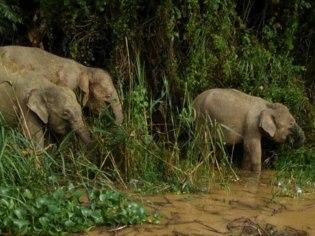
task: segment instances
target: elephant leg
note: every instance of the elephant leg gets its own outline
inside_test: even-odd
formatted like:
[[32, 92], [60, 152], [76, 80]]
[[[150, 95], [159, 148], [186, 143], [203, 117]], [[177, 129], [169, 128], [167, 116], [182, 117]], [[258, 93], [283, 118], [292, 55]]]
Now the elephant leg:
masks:
[[44, 134], [42, 129], [43, 129], [42, 125], [38, 117], [37, 117], [33, 114], [29, 112], [25, 113], [24, 113], [22, 118], [20, 122], [20, 127], [22, 131], [24, 136], [33, 140], [38, 147], [43, 148], [44, 146]]
[[244, 139], [243, 148], [244, 146], [244, 155], [242, 164], [242, 168], [246, 170], [251, 170], [256, 172], [260, 172], [261, 170], [261, 142], [260, 138], [253, 138], [249, 139]]

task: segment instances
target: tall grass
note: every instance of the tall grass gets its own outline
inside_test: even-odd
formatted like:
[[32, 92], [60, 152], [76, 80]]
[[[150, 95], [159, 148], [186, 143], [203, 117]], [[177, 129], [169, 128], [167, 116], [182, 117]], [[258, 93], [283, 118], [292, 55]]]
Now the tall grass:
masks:
[[[186, 90], [182, 108], [173, 107], [173, 99], [167, 77], [163, 78], [164, 86], [160, 97], [155, 99], [150, 98], [150, 95], [146, 85], [145, 68], [141, 62], [139, 56], [134, 63], [129, 60], [129, 89], [121, 96], [123, 101], [125, 117], [124, 124], [112, 132], [104, 127], [105, 122], [103, 118], [99, 118], [92, 120], [94, 133], [98, 140], [102, 140], [106, 135], [106, 141], [100, 145], [102, 149], [101, 153], [108, 151], [113, 157], [111, 160], [111, 168], [116, 170], [116, 176], [123, 185], [135, 187], [139, 190], [146, 191], [161, 192], [162, 190], [173, 191], [191, 191], [197, 187], [201, 176], [207, 181], [203, 184], [208, 184], [216, 178], [224, 180], [226, 176], [225, 170], [231, 167], [222, 139], [213, 140], [209, 134], [210, 140], [208, 140], [207, 150], [208, 156], [202, 160], [200, 157], [200, 141], [195, 129], [193, 113], [191, 105], [192, 99], [188, 90]], [[157, 121], [153, 118], [158, 112], [161, 119]], [[220, 168], [223, 166], [219, 163], [226, 163], [226, 168]], [[224, 156], [218, 161], [217, 156]], [[208, 134], [213, 130], [207, 130]]]

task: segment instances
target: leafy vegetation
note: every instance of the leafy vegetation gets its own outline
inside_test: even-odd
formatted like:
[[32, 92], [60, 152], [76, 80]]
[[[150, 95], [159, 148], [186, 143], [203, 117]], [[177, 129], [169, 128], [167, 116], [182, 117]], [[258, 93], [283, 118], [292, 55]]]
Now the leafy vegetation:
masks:
[[20, 188], [4, 187], [0, 187], [0, 210], [1, 222], [0, 232], [11, 234], [24, 234], [53, 235], [65, 233], [78, 232], [86, 231], [98, 225], [117, 225], [122, 224], [127, 225], [141, 222], [149, 215], [142, 206], [128, 200], [120, 193], [112, 191], [108, 191], [102, 192], [98, 190], [94, 189], [87, 193], [89, 201], [84, 204], [82, 203], [83, 191], [75, 190], [70, 184], [69, 189], [58, 188], [45, 194], [41, 189], [33, 190]]
[[315, 164], [315, 152], [314, 147], [305, 147], [295, 150], [284, 150], [280, 151], [274, 163], [275, 166], [278, 171], [278, 179], [286, 180], [288, 182], [288, 186], [292, 187], [292, 186], [296, 188], [298, 186], [299, 188], [306, 187], [306, 189], [312, 189], [314, 185], [314, 180], [315, 178], [313, 169]]
[[[149, 215], [145, 209], [139, 204], [130, 200], [122, 193], [112, 190], [112, 184], [109, 177], [105, 175], [101, 169], [88, 161], [85, 156], [79, 157], [80, 152], [76, 152], [76, 159], [72, 158], [70, 153], [77, 148], [69, 147], [70, 144], [63, 143], [56, 150], [39, 154], [33, 149], [29, 149], [32, 145], [19, 133], [4, 126], [0, 126], [1, 135], [0, 150], [0, 180], [2, 184], [0, 188], [0, 233], [19, 234], [47, 234], [51, 235], [74, 232], [86, 231], [98, 225], [126, 225], [140, 223], [146, 221]], [[67, 153], [66, 157], [63, 153]]]
[[18, 1], [8, 1], [2, 1], [0, 4], [0, 12], [2, 16], [1, 18], [0, 16], [0, 33], [5, 33], [9, 30], [13, 30], [16, 31], [17, 29], [17, 25], [22, 23], [23, 22], [23, 18], [21, 14], [21, 10], [19, 6]]
[[[314, 103], [315, 99], [314, 66], [315, 39], [313, 30], [315, 5], [312, 0], [284, 1], [194, 1], [150, 1], [131, 0], [117, 1], [101, 0], [59, 1], [33, 0], [26, 3], [19, 0], [9, 1], [5, 0], [0, 3], [0, 33], [1, 45], [12, 44], [43, 46], [47, 51], [74, 59], [86, 65], [110, 70], [123, 102], [125, 120], [122, 126], [112, 129], [113, 119], [107, 108], [98, 116], [86, 116], [97, 144], [97, 150], [89, 156], [71, 134], [43, 153], [37, 153], [30, 142], [1, 123], [0, 136], [0, 176], [2, 197], [0, 219], [7, 219], [1, 233], [32, 234], [48, 234], [86, 230], [98, 224], [130, 224], [143, 222], [146, 214], [142, 207], [135, 205], [120, 194], [112, 191], [114, 184], [121, 187], [157, 193], [165, 191], [187, 192], [201, 189], [213, 183], [218, 183], [223, 186], [233, 173], [231, 161], [221, 141], [210, 140], [209, 155], [201, 161], [199, 147], [200, 138], [193, 125], [193, 114], [190, 103], [198, 93], [211, 87], [233, 87], [269, 100], [286, 104], [295, 116], [305, 132], [307, 143], [301, 150], [291, 150], [285, 144], [276, 149], [271, 167], [278, 170], [280, 178], [286, 178], [300, 186], [315, 182], [314, 169], [315, 114]], [[60, 219], [45, 218], [44, 211], [58, 212]], [[81, 202], [82, 190], [91, 198], [88, 204]], [[43, 201], [55, 207], [48, 208], [38, 202]], [[104, 189], [101, 193], [94, 189]], [[117, 215], [112, 212], [115, 207]]]

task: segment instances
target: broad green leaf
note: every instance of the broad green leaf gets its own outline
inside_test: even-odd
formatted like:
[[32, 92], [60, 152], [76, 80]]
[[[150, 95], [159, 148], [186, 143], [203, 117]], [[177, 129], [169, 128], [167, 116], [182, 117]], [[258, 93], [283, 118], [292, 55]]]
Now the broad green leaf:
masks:
[[75, 224], [72, 220], [68, 220], [65, 222], [65, 226], [68, 227], [73, 227]]
[[26, 215], [26, 210], [22, 208], [18, 208], [14, 210], [14, 213], [18, 219], [21, 219], [25, 217]]
[[6, 187], [0, 187], [0, 194], [3, 195], [8, 195], [10, 191], [10, 189]]
[[1, 199], [0, 202], [0, 204], [2, 204], [6, 207], [11, 210], [14, 209], [15, 204], [13, 200], [11, 199], [9, 200], [5, 199]]
[[27, 189], [23, 192], [23, 196], [30, 200], [33, 199], [33, 194], [29, 191], [31, 190]]
[[58, 189], [53, 193], [53, 197], [56, 199], [60, 200], [65, 198], [65, 194], [63, 189]]
[[13, 221], [14, 225], [15, 225], [20, 229], [21, 229], [29, 225], [29, 221], [25, 220], [15, 219]]
[[96, 189], [94, 189], [90, 192], [89, 197], [91, 201], [98, 199], [100, 194], [100, 191]]
[[99, 210], [92, 212], [92, 215], [91, 215], [95, 221], [96, 224], [101, 224], [105, 221], [104, 220], [103, 218], [100, 210]]
[[40, 217], [38, 220], [40, 224], [41, 224], [43, 228], [46, 228], [49, 224], [49, 219], [46, 217]]
[[72, 194], [72, 196], [76, 199], [80, 200], [80, 199], [84, 194], [82, 190], [79, 189], [75, 190]]
[[36, 206], [39, 208], [43, 206], [44, 205], [49, 205], [47, 204], [51, 201], [47, 200], [49, 199], [45, 197], [39, 197], [41, 198], [37, 198], [36, 201]]
[[83, 216], [87, 217], [92, 215], [92, 210], [91, 210], [87, 208], [83, 208], [81, 211]]

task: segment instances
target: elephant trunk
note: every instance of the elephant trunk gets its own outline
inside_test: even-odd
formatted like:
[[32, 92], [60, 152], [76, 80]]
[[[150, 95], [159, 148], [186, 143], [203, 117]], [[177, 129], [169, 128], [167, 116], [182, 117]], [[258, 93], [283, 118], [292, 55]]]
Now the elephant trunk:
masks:
[[76, 134], [88, 148], [88, 149], [92, 148], [92, 143], [91, 137], [88, 130], [84, 124], [83, 125], [83, 121], [72, 124], [72, 128], [74, 129]]
[[304, 132], [301, 127], [300, 127], [296, 124], [293, 129], [292, 136], [293, 134], [293, 143], [291, 144], [293, 148], [298, 148], [302, 146], [305, 140], [305, 136]]
[[123, 115], [122, 106], [117, 93], [118, 92], [114, 91], [113, 96], [113, 101], [111, 102], [111, 106], [113, 113], [115, 117], [115, 121], [116, 125], [121, 125], [123, 121]]

